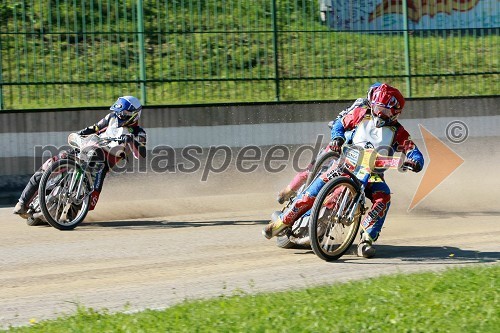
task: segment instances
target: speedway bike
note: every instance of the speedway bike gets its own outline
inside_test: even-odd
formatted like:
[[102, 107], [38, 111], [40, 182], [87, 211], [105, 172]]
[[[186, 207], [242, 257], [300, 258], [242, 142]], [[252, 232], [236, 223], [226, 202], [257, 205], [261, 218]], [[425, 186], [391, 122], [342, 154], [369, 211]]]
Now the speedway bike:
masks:
[[357, 235], [362, 216], [367, 212], [365, 190], [368, 182], [383, 182], [382, 173], [387, 169], [398, 169], [405, 171], [412, 168], [403, 166], [404, 156], [394, 156], [390, 154], [380, 154], [381, 150], [361, 148], [357, 146], [344, 146], [341, 156], [336, 165], [328, 170], [326, 177], [330, 180], [322, 187], [315, 200], [311, 211], [308, 225], [311, 248], [318, 257], [326, 261], [337, 260], [349, 250]]
[[[114, 166], [123, 156], [118, 153], [121, 144], [125, 143], [123, 138], [101, 137], [95, 134], [84, 137], [72, 132], [68, 138], [69, 145], [73, 148], [73, 152], [66, 157], [52, 163], [48, 169], [43, 173], [38, 190], [38, 204], [44, 220], [53, 227], [62, 230], [70, 230], [76, 228], [85, 218], [88, 212], [94, 209], [98, 201], [99, 193], [96, 189], [98, 183], [102, 181], [102, 173], [105, 168]], [[109, 147], [118, 148], [113, 150]]]

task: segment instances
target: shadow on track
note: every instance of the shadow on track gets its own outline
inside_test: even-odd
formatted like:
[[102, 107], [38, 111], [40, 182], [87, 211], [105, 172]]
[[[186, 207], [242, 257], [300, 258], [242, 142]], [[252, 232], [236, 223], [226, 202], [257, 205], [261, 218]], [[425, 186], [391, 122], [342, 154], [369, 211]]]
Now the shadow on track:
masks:
[[489, 216], [500, 216], [500, 211], [490, 210], [491, 211], [484, 210], [486, 211], [446, 211], [427, 209], [422, 209], [420, 212], [420, 216], [427, 216], [437, 218], [469, 218]]
[[93, 228], [94, 227], [125, 229], [156, 229], [154, 228], [163, 229], [181, 228], [194, 227], [226, 226], [233, 225], [259, 225], [268, 223], [270, 220], [249, 220], [227, 221], [210, 221], [196, 222], [184, 221], [186, 222], [178, 221], [156, 220], [135, 220], [131, 221], [121, 221], [99, 222], [93, 222], [83, 223], [74, 230]]
[[409, 261], [413, 262], [418, 261], [422, 261], [428, 264], [434, 260], [446, 260], [451, 262], [455, 261], [494, 262], [500, 260], [500, 252], [483, 252], [472, 250], [464, 250], [456, 247], [444, 246], [403, 246], [377, 245], [377, 258], [381, 258], [386, 259], [391, 258], [400, 259], [403, 261]]
[[[376, 245], [377, 253], [375, 257], [371, 259], [366, 259], [357, 257], [357, 250], [355, 245], [351, 246], [345, 255], [338, 260], [330, 262], [333, 263], [347, 263], [379, 265], [388, 264], [387, 260], [400, 260], [400, 263], [390, 261], [392, 264], [411, 264], [420, 263], [428, 265], [433, 264], [439, 265], [445, 264], [486, 263], [490, 263], [500, 261], [500, 252], [485, 252], [470, 250], [463, 250], [456, 247], [440, 246], [442, 247], [432, 246], [406, 246], [380, 245]], [[302, 252], [295, 252], [296, 255], [314, 255], [313, 251], [309, 250]], [[352, 256], [356, 256], [356, 259], [353, 260]], [[296, 251], [299, 249], [290, 249]], [[383, 261], [377, 260], [382, 259]]]
[[[500, 261], [500, 252], [484, 252], [472, 250], [463, 250], [457, 247], [443, 246], [411, 246], [389, 245], [380, 244], [376, 246], [377, 252], [375, 257], [371, 259], [356, 258], [356, 260], [352, 260], [352, 256], [356, 256], [356, 247], [354, 244], [345, 255], [336, 261], [332, 261], [332, 263], [346, 262], [353, 263], [378, 265], [383, 264], [387, 264], [387, 260], [400, 260], [402, 264], [408, 263], [409, 264], [421, 263], [426, 265], [433, 264], [439, 265], [444, 263], [448, 264], [481, 263], [488, 263]], [[296, 254], [313, 254], [312, 250]], [[383, 262], [376, 259], [383, 259]]]

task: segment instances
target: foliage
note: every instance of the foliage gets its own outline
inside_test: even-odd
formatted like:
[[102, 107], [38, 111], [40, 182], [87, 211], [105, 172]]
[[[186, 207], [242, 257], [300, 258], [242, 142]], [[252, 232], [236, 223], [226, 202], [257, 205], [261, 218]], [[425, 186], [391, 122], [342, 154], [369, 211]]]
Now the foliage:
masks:
[[[500, 38], [495, 31], [449, 32], [436, 33], [416, 32], [410, 36], [408, 60], [404, 37], [401, 32], [373, 33], [331, 31], [318, 20], [318, 1], [308, 0], [261, 1], [243, 0], [177, 0], [173, 1], [143, 0], [144, 34], [138, 32], [137, 6], [135, 0], [78, 2], [70, 0], [11, 1], [0, 0], [0, 27], [1, 97], [5, 108], [10, 109], [68, 106], [58, 102], [60, 94], [72, 96], [73, 106], [105, 106], [123, 90], [132, 88], [126, 93], [141, 96], [141, 82], [147, 90], [147, 105], [268, 101], [330, 100], [356, 98], [374, 81], [387, 81], [399, 87], [408, 97], [419, 97], [499, 95], [498, 85], [490, 84], [498, 80], [498, 52]], [[144, 36], [144, 49], [139, 42], [140, 36]], [[142, 56], [144, 60], [144, 71], [140, 72]]]
[[237, 291], [234, 296], [202, 301], [189, 301], [165, 310], [148, 310], [133, 314], [111, 314], [107, 311], [79, 308], [74, 316], [34, 324], [30, 327], [12, 328], [10, 332], [289, 332], [470, 332], [478, 333], [497, 332], [500, 324], [499, 292], [500, 288], [500, 265], [490, 265], [447, 270], [440, 273], [426, 273], [389, 276], [303, 290], [266, 294], [248, 295]]

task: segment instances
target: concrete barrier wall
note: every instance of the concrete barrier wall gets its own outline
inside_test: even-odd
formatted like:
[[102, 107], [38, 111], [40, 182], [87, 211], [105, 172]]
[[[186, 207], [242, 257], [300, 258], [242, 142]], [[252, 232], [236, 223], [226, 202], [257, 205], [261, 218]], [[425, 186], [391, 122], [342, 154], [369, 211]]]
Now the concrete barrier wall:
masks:
[[[349, 106], [352, 101], [341, 102], [307, 103], [252, 104], [219, 106], [193, 106], [181, 107], [145, 108], [141, 122], [144, 128], [161, 128], [180, 127], [280, 123], [317, 122], [329, 121], [337, 115], [339, 111]], [[107, 109], [92, 109], [66, 110], [62, 109], [55, 111], [32, 111], [0, 112], [0, 134], [10, 133], [57, 132], [70, 132], [89, 125], [106, 115]], [[401, 119], [423, 119], [443, 117], [460, 117], [500, 115], [499, 101], [500, 97], [485, 98], [418, 100], [408, 100]]]
[[[335, 118], [339, 111], [350, 105], [351, 101], [325, 103], [263, 104], [240, 105], [145, 108], [140, 122], [148, 134], [148, 150], [160, 145], [180, 148], [190, 145], [205, 147], [224, 145], [231, 147], [241, 147], [246, 145], [301, 144], [312, 144], [316, 142], [318, 134], [323, 134], [325, 143], [329, 138], [329, 132], [326, 123]], [[0, 185], [2, 191], [23, 186], [28, 177], [39, 165], [40, 158], [35, 159], [34, 146], [65, 145], [68, 134], [94, 123], [107, 114], [108, 110], [85, 109], [72, 110], [17, 112], [0, 112], [0, 137], [2, 144], [0, 152]], [[401, 121], [417, 140], [420, 136], [418, 125], [422, 124], [438, 137], [445, 137], [447, 124], [455, 120], [460, 120], [467, 124], [470, 136], [500, 136], [500, 97], [485, 98], [420, 100], [409, 100], [401, 117]]]

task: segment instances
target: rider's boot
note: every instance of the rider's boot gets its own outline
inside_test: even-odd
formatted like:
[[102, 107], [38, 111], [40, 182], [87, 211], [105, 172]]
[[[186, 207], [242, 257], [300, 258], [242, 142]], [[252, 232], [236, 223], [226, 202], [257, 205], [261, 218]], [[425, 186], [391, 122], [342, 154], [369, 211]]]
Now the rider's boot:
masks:
[[367, 258], [371, 258], [375, 255], [376, 251], [372, 244], [373, 244], [373, 240], [370, 237], [366, 232], [361, 233], [361, 238], [359, 243], [357, 247], [357, 256]]
[[284, 223], [283, 222], [280, 217], [281, 211], [277, 211], [272, 214], [271, 220], [262, 231], [262, 233], [267, 239], [271, 239], [273, 237], [277, 235], [290, 226]]
[[289, 185], [283, 189], [278, 193], [277, 200], [279, 204], [282, 204], [288, 200], [297, 193], [291, 189]]
[[16, 214], [25, 219], [27, 219], [29, 216], [27, 212], [28, 212], [28, 208], [25, 204], [20, 201], [18, 201], [18, 202], [14, 208], [13, 213], [14, 214]]

